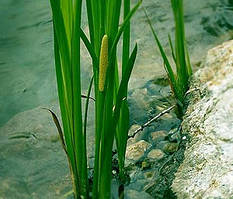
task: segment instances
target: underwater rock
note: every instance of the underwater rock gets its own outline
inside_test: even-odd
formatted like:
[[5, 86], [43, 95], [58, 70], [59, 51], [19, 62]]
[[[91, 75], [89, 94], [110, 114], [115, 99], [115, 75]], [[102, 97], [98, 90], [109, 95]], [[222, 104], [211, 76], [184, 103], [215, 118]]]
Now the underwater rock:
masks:
[[[1, 134], [0, 144], [0, 198], [14, 199], [15, 198], [25, 199], [30, 198], [47, 198], [51, 199], [58, 198], [64, 198], [64, 194], [70, 191], [72, 188], [67, 160], [59, 139], [57, 130], [49, 112], [42, 107], [48, 107], [52, 109], [60, 119], [59, 105], [55, 102], [54, 104], [46, 105], [17, 114], [2, 127], [0, 129], [0, 136]], [[88, 156], [92, 158], [94, 150], [93, 119], [95, 118], [90, 115], [88, 123], [88, 131], [89, 135], [87, 139]], [[91, 105], [89, 110], [93, 111], [94, 106]]]
[[188, 133], [190, 137], [190, 141], [185, 152], [185, 157], [176, 174], [172, 186], [173, 191], [175, 192], [178, 199], [189, 198], [195, 199], [216, 198], [227, 199], [233, 197], [233, 147], [233, 80], [233, 39], [210, 50], [204, 63], [203, 68], [198, 71], [194, 74], [193, 82], [190, 89], [189, 104], [182, 125], [183, 132]]
[[173, 153], [178, 150], [178, 148], [179, 144], [177, 143], [167, 142], [169, 143], [165, 143], [163, 147], [163, 151], [167, 153]]
[[151, 146], [152, 145], [147, 142], [143, 140], [141, 140], [136, 143], [132, 144], [128, 146], [127, 147], [126, 155], [126, 159], [135, 161], [135, 162], [141, 159], [144, 155], [147, 150], [147, 149], [151, 147]]
[[147, 179], [152, 179], [154, 177], [155, 173], [156, 172], [150, 171], [144, 173], [144, 177]]
[[133, 136], [136, 130], [141, 127], [141, 126], [137, 124], [133, 124], [130, 128], [128, 134], [129, 136]]
[[152, 150], [148, 153], [147, 157], [154, 160], [159, 160], [163, 158], [164, 156], [164, 152], [162, 150], [158, 149], [154, 149]]
[[152, 132], [151, 134], [151, 138], [153, 142], [156, 142], [164, 140], [167, 135], [167, 132], [162, 130], [160, 131]]

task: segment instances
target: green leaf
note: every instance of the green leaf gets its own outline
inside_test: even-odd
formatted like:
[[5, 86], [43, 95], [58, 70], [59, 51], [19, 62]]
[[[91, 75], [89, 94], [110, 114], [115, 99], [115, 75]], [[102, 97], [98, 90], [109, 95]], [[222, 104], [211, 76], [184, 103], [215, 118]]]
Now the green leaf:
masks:
[[155, 40], [158, 46], [162, 57], [165, 65], [164, 64], [167, 73], [172, 85], [173, 85], [174, 89], [175, 90], [177, 86], [176, 79], [175, 75], [169, 62], [165, 52], [153, 28], [150, 20], [147, 14], [145, 8], [144, 11], [146, 18], [147, 16], [148, 23], [150, 27], [153, 34]]
[[117, 33], [117, 34], [113, 42], [113, 43], [110, 53], [111, 51], [110, 56], [114, 51], [114, 50], [116, 47], [122, 34], [127, 26], [131, 18], [135, 13], [141, 4], [142, 2], [142, 0], [139, 0], [139, 1], [134, 7], [128, 14], [127, 17], [125, 17], [124, 21]]
[[119, 119], [119, 123], [118, 128], [116, 134], [116, 139], [118, 154], [119, 166], [120, 174], [120, 179], [123, 180], [124, 178], [124, 165], [126, 149], [128, 136], [129, 126], [129, 111], [128, 104], [126, 99], [123, 99], [121, 107], [120, 115]]
[[168, 34], [169, 43], [172, 53], [173, 60], [176, 65], [176, 59], [174, 50], [171, 38], [170, 34]]
[[137, 44], [136, 44], [132, 52], [128, 62], [127, 67], [121, 81], [118, 92], [117, 97], [114, 113], [113, 119], [114, 123], [118, 123], [117, 122], [119, 118], [120, 112], [122, 101], [125, 96], [125, 92], [127, 89], [128, 84], [131, 73], [136, 59], [137, 51]]

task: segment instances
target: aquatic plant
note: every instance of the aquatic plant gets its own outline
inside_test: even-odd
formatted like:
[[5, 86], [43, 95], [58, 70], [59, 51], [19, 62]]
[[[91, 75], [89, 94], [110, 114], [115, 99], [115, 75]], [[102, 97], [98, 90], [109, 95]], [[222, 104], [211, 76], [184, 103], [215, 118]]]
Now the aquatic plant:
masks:
[[[112, 166], [112, 152], [114, 137], [116, 137], [120, 171], [120, 176], [123, 177], [124, 169], [124, 161], [129, 123], [129, 114], [127, 102], [127, 90], [129, 79], [135, 62], [137, 51], [137, 46], [136, 44], [130, 55], [130, 20], [132, 16], [141, 4], [141, 0], [130, 10], [130, 0], [107, 0], [105, 1], [87, 0], [86, 5], [90, 40], [81, 28], [81, 24], [82, 0], [50, 0], [53, 17], [54, 39], [55, 64], [57, 80], [58, 93], [60, 105], [63, 127], [63, 131], [55, 114], [51, 112], [59, 133], [63, 148], [66, 152], [69, 163], [72, 178], [74, 194], [75, 198], [89, 198], [92, 192], [92, 198], [110, 198], [111, 192]], [[87, 133], [87, 114], [91, 90], [94, 83], [95, 103], [95, 155], [93, 184], [91, 188], [88, 179], [86, 139]], [[80, 70], [81, 66], [80, 53], [80, 38], [82, 39], [92, 59], [93, 71], [93, 77], [90, 81], [87, 97], [85, 95], [86, 101], [85, 110], [82, 110], [81, 77]], [[122, 79], [119, 79], [118, 70], [117, 53], [118, 43], [123, 33]], [[120, 25], [120, 10], [124, 3], [123, 21]]]
[[169, 34], [168, 38], [172, 54], [172, 57], [176, 67], [176, 71], [173, 70], [172, 65], [167, 56], [156, 33], [148, 16], [144, 8], [144, 11], [147, 18], [156, 43], [158, 47], [164, 62], [164, 66], [166, 71], [169, 78], [171, 88], [177, 100], [178, 107], [182, 108], [184, 101], [186, 91], [187, 92], [189, 85], [189, 79], [192, 73], [192, 70], [190, 62], [188, 50], [186, 44], [184, 24], [183, 7], [183, 0], [171, 0], [171, 3], [174, 17], [175, 25], [175, 43], [174, 48]]

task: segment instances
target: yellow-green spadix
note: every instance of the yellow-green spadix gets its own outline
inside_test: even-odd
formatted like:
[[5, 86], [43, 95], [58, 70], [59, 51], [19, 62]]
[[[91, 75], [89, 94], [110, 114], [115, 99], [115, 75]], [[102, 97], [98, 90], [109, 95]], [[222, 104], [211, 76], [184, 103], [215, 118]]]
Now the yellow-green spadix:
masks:
[[105, 83], [107, 70], [108, 64], [108, 36], [106, 35], [104, 35], [102, 39], [100, 54], [100, 58], [99, 71], [99, 91], [103, 92], [104, 90]]

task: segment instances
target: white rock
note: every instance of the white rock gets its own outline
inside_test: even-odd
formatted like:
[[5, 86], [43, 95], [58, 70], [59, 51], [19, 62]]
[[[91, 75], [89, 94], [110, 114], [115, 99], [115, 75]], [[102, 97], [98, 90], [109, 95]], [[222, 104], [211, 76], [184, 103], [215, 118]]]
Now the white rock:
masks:
[[203, 198], [223, 198], [227, 199], [233, 197], [233, 110], [233, 41], [229, 41], [209, 51], [203, 68], [196, 73], [194, 77], [196, 84], [201, 90], [202, 96], [194, 93], [184, 119], [182, 129], [191, 135], [191, 140], [185, 152], [185, 157], [176, 174], [172, 186], [173, 190], [179, 199], [187, 198], [194, 199]]

